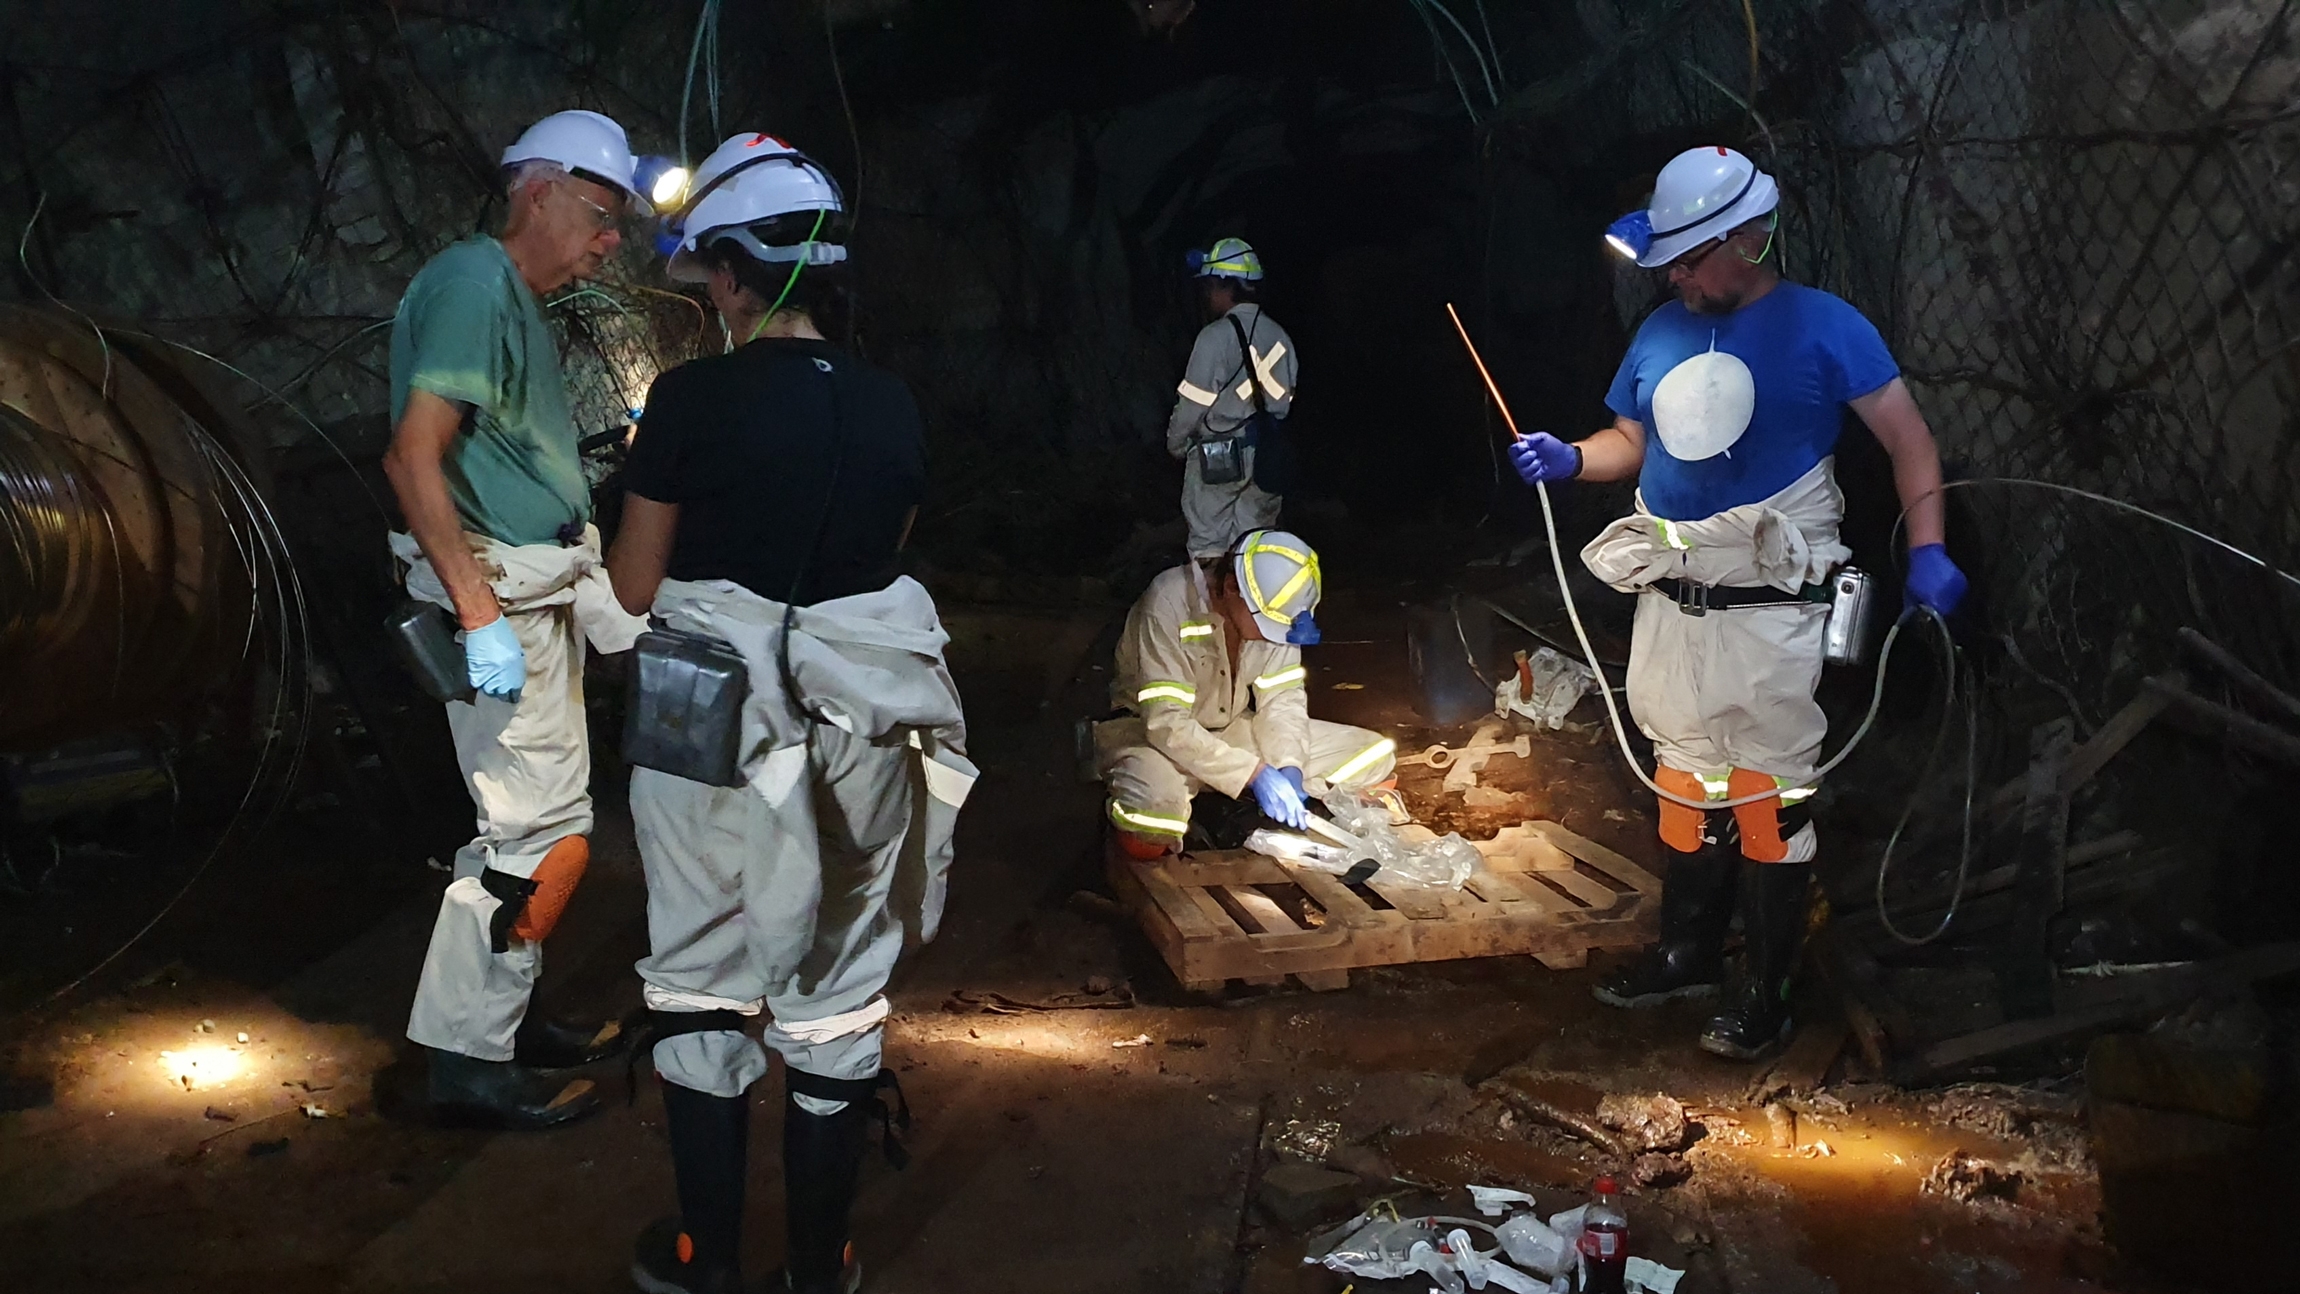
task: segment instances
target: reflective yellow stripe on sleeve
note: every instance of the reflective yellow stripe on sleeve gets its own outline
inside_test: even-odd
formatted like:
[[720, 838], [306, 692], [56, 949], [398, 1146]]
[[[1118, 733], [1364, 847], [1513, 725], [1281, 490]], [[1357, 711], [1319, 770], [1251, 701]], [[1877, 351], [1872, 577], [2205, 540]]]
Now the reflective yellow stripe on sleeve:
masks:
[[1660, 538], [1671, 548], [1680, 551], [1691, 551], [1694, 546], [1690, 541], [1684, 538], [1676, 523], [1668, 519], [1655, 518], [1656, 528]]
[[1179, 385], [1177, 389], [1181, 397], [1201, 406], [1210, 406], [1214, 404], [1218, 394], [1200, 387], [1185, 379]]
[[1205, 637], [1211, 637], [1215, 631], [1212, 623], [1204, 621], [1183, 621], [1180, 627], [1178, 637], [1185, 641]]
[[1110, 805], [1110, 818], [1122, 828], [1137, 832], [1178, 837], [1184, 834], [1189, 826], [1187, 820], [1163, 817], [1131, 811], [1113, 800]]
[[1258, 677], [1254, 681], [1255, 688], [1263, 692], [1270, 692], [1293, 686], [1301, 686], [1306, 679], [1306, 668], [1298, 663], [1297, 665]]
[[1330, 783], [1338, 784], [1345, 783], [1375, 766], [1380, 760], [1393, 754], [1396, 748], [1394, 739], [1382, 738], [1335, 769], [1326, 779]]
[[1147, 684], [1137, 693], [1137, 702], [1170, 701], [1186, 706], [1194, 706], [1196, 698], [1196, 691], [1183, 683], [1167, 680], [1158, 680]]

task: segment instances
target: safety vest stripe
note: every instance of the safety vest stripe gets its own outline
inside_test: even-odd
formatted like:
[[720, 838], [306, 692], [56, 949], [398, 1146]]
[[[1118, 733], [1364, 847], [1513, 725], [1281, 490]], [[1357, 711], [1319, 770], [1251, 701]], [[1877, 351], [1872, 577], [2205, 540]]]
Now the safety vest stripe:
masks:
[[1794, 779], [1777, 776], [1773, 779], [1780, 790], [1779, 798], [1783, 806], [1797, 804], [1812, 796], [1818, 788], [1808, 785], [1796, 785]]
[[1335, 769], [1326, 779], [1331, 783], [1342, 783], [1371, 768], [1382, 759], [1393, 754], [1396, 748], [1394, 739], [1382, 738]]
[[1724, 799], [1730, 794], [1730, 778], [1712, 778], [1705, 776], [1699, 776], [1700, 781], [1707, 799]]
[[1298, 664], [1292, 667], [1258, 677], [1254, 681], [1254, 686], [1264, 691], [1268, 691], [1302, 684], [1306, 679], [1306, 668]]
[[1138, 703], [1160, 700], [1173, 701], [1187, 706], [1195, 704], [1197, 694], [1195, 690], [1181, 683], [1170, 681], [1155, 681], [1146, 685], [1138, 692], [1137, 699]]
[[1674, 521], [1667, 519], [1655, 518], [1658, 534], [1668, 546], [1679, 551], [1691, 551], [1694, 546], [1691, 542], [1685, 539]]
[[1179, 638], [1186, 640], [1202, 637], [1210, 637], [1215, 633], [1214, 628], [1210, 622], [1196, 621], [1184, 621], [1179, 630]]
[[1275, 344], [1267, 356], [1254, 352], [1254, 367], [1261, 384], [1270, 399], [1283, 400], [1287, 398], [1287, 388], [1273, 376], [1276, 363], [1288, 352], [1285, 344], [1281, 342]]
[[1186, 832], [1188, 825], [1187, 819], [1167, 818], [1133, 811], [1113, 800], [1110, 805], [1110, 815], [1114, 822], [1126, 829], [1162, 835], [1180, 836]]
[[1216, 393], [1200, 387], [1185, 379], [1178, 386], [1178, 393], [1185, 399], [1202, 406], [1212, 406], [1218, 397]]

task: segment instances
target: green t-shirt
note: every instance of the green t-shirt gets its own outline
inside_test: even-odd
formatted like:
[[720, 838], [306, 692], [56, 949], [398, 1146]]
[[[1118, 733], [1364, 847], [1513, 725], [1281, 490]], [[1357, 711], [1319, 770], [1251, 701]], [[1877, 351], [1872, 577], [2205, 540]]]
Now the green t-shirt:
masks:
[[396, 427], [413, 387], [472, 407], [463, 431], [442, 464], [448, 487], [465, 529], [514, 545], [556, 542], [563, 526], [589, 521], [590, 500], [552, 330], [537, 301], [498, 240], [480, 235], [444, 249], [417, 273], [399, 304], [391, 336], [391, 419]]

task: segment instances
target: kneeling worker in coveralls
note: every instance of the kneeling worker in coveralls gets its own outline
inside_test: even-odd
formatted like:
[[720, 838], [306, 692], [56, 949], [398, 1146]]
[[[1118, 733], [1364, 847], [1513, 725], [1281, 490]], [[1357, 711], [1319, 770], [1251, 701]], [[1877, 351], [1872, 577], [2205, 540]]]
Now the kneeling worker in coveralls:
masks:
[[888, 1158], [901, 1160], [881, 1090], [894, 1084], [881, 1059], [887, 980], [906, 945], [932, 938], [940, 918], [953, 823], [976, 772], [964, 755], [961, 703], [941, 656], [946, 637], [927, 591], [894, 568], [924, 488], [923, 433], [907, 385], [824, 337], [847, 335], [846, 219], [837, 187], [817, 164], [768, 135], [728, 140], [681, 219], [672, 277], [706, 284], [735, 348], [664, 373], [654, 384], [626, 468], [629, 497], [609, 564], [618, 598], [664, 627], [733, 646], [747, 673], [737, 786], [709, 785], [643, 766], [633, 770], [630, 802], [648, 889], [651, 955], [641, 963], [680, 1211], [643, 1231], [632, 1272], [650, 1294], [732, 1294], [739, 1289], [749, 1089], [770, 1072], [768, 1053], [746, 1030], [763, 1011], [765, 1043], [784, 1059], [783, 1153], [787, 1256], [772, 1288], [823, 1294], [859, 1288], [847, 1225], [873, 1115], [884, 1121]]
[[643, 209], [623, 128], [608, 118], [578, 109], [545, 117], [503, 153], [510, 207], [502, 237], [475, 236], [443, 250], [419, 271], [399, 304], [390, 341], [394, 437], [383, 462], [409, 529], [390, 538], [411, 596], [452, 610], [460, 624], [472, 701], [445, 704], [457, 761], [478, 811], [478, 836], [458, 852], [419, 980], [407, 1036], [429, 1050], [429, 1099], [441, 1117], [526, 1129], [562, 1123], [595, 1108], [589, 1086], [537, 1073], [598, 1060], [618, 1046], [617, 1025], [569, 1028], [528, 1009], [545, 941], [588, 863], [590, 753], [582, 684], [585, 640], [606, 654], [627, 650], [645, 625], [616, 606], [605, 572], [554, 337], [540, 297], [594, 271], [619, 246], [618, 213]]
[[1320, 640], [1313, 613], [1323, 591], [1317, 555], [1288, 531], [1254, 530], [1237, 540], [1228, 554], [1204, 565], [1194, 560], [1159, 574], [1129, 613], [1118, 648], [1111, 701], [1129, 714], [1101, 722], [1093, 729], [1097, 763], [1120, 846], [1131, 856], [1146, 860], [1179, 848], [1189, 825], [1192, 798], [1203, 788], [1241, 799], [1250, 793], [1266, 815], [1291, 828], [1307, 824], [1307, 798], [1333, 787], [1364, 787], [1388, 778], [1395, 766], [1395, 741], [1364, 729], [1310, 718], [1300, 648]]
[[[1603, 529], [1581, 554], [1590, 570], [1617, 590], [1639, 593], [1626, 684], [1631, 715], [1656, 746], [1658, 786], [1692, 804], [1661, 801], [1658, 833], [1671, 853], [1656, 948], [1594, 991], [1609, 1005], [1640, 1006], [1717, 991], [1723, 979], [1721, 947], [1738, 898], [1748, 950], [1741, 988], [1729, 1009], [1708, 1022], [1701, 1046], [1729, 1058], [1760, 1059], [1790, 1038], [1789, 983], [1799, 953], [1816, 837], [1808, 806], [1827, 721], [1813, 696], [1823, 667], [1829, 574], [1851, 555], [1838, 537], [1845, 501], [1834, 479], [1833, 455], [1848, 405], [1890, 455], [1897, 493], [1907, 513], [1909, 598], [1947, 616], [1961, 600], [1967, 580], [1945, 553], [1938, 447], [1876, 328], [1841, 298], [1779, 278], [1775, 181], [1731, 149], [1703, 146], [1680, 155], [1660, 172], [1649, 210], [1624, 217], [1607, 236], [1617, 251], [1664, 272], [1678, 295], [1642, 323], [1607, 397], [1616, 423], [1575, 445], [1538, 433], [1512, 446], [1513, 462], [1526, 482], [1638, 478], [1637, 511]], [[1728, 810], [1692, 806], [1762, 796]]]

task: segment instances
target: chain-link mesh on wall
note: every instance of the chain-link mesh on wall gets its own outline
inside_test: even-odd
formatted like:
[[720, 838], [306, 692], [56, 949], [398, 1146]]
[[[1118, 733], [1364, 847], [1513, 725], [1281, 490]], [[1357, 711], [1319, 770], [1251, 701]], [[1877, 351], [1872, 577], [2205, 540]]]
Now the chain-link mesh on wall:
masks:
[[[1582, 0], [1583, 26], [1618, 59], [1619, 114], [1639, 137], [1721, 134], [1782, 176], [1788, 272], [1852, 299], [1883, 329], [1940, 440], [1952, 476], [1976, 482], [1951, 494], [1953, 540], [1977, 578], [1974, 627], [1981, 643], [2092, 728], [2175, 658], [2178, 627], [2195, 626], [2288, 687], [2300, 683], [2300, 586], [2202, 541], [2096, 501], [1984, 480], [2021, 477], [2093, 491], [2174, 517], [2290, 571], [2300, 563], [2300, 173], [2300, 0], [1948, 0], [1682, 5], [1672, 0]], [[1651, 304], [1655, 283], [1634, 272], [1621, 278], [1621, 304], [1633, 314]]]
[[[2300, 227], [2300, 58], [2293, 0], [2228, 0], [2182, 4], [2060, 0], [2050, 3], [1911, 6], [1870, 26], [1871, 41], [1847, 62], [1831, 130], [1796, 142], [1786, 165], [1801, 178], [1825, 274], [1882, 323], [1959, 476], [2031, 478], [2085, 488], [2163, 512], [2291, 569], [2300, 563], [2300, 263], [2293, 254]], [[2300, 589], [2219, 550], [2093, 502], [2020, 487], [1973, 486], [1953, 500], [1981, 572], [1986, 628], [2018, 665], [2063, 694], [2088, 727], [2173, 656], [2177, 627], [2195, 625], [2287, 683], [2300, 677]]]

